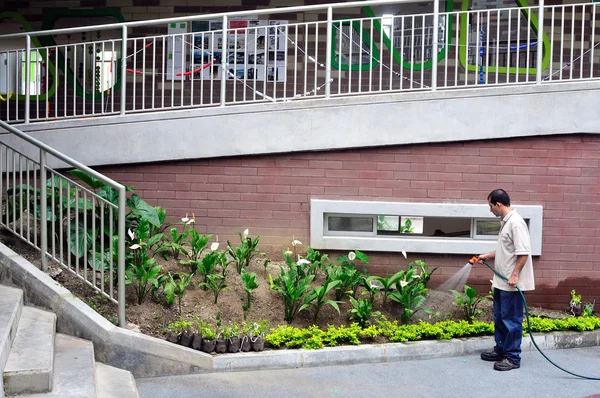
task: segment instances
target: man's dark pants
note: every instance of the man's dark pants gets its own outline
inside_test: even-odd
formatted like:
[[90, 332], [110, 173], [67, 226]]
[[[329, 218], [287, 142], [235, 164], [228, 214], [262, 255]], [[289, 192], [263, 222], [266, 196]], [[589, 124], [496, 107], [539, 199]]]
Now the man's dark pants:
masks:
[[515, 364], [520, 364], [520, 359], [522, 336], [523, 308], [523, 301], [519, 291], [511, 292], [505, 291], [495, 288], [493, 298], [493, 302], [495, 329], [495, 339], [496, 345], [494, 348], [495, 352], [502, 356], [507, 358]]

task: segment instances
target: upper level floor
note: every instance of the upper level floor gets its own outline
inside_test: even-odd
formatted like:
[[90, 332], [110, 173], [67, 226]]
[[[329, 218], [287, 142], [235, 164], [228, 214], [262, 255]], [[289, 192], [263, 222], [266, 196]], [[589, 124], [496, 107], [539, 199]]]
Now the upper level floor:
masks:
[[290, 0], [247, 6], [245, 0], [232, 0], [236, 5], [214, 6], [212, 1], [199, 1], [197, 6], [184, 6], [180, 0], [162, 0], [138, 7], [136, 0], [114, 2], [98, 8], [12, 10], [0, 14], [0, 119], [25, 125], [21, 128], [70, 155], [90, 144], [96, 149], [76, 156], [89, 165], [137, 161], [146, 161], [316, 149], [322, 149], [574, 132], [599, 132], [593, 110], [600, 102], [599, 3], [555, 4], [528, 4], [523, 0], [511, 1], [441, 2], [416, 3], [412, 0], [376, 0], [304, 6]]

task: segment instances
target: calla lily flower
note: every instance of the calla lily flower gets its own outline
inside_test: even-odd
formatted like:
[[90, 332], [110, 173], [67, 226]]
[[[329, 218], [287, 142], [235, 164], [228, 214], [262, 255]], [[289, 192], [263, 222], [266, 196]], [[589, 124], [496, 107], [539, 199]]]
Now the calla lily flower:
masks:
[[130, 249], [135, 250], [140, 248], [140, 245], [139, 244], [135, 244], [131, 246], [130, 245]]
[[247, 236], [248, 238], [249, 232], [249, 230], [247, 229], [245, 229], [243, 233], [243, 235], [242, 233], [244, 240]]
[[401, 280], [400, 283], [401, 287], [404, 287], [408, 285], [408, 282]]
[[402, 255], [403, 255], [405, 259], [407, 259], [407, 255], [406, 251], [402, 250]]
[[128, 234], [131, 240], [132, 238], [132, 241], [135, 237], [135, 234], [130, 230], [132, 229], [128, 229]]
[[213, 251], [214, 251], [218, 249], [220, 244], [218, 242], [214, 242], [213, 244], [212, 242], [211, 249]]
[[351, 251], [350, 253], [349, 251], [348, 258], [351, 262], [352, 261], [356, 259], [356, 255], [355, 252]]
[[309, 261], [305, 259], [299, 259], [297, 262], [298, 265], [303, 265], [310, 264], [310, 261]]

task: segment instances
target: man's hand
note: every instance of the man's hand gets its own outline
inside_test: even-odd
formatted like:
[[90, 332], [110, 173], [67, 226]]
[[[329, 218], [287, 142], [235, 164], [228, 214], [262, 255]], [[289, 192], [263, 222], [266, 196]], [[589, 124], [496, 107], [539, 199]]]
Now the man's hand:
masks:
[[509, 285], [513, 287], [516, 287], [518, 283], [519, 279], [518, 275], [512, 274], [509, 279], [508, 282]]
[[491, 252], [479, 255], [478, 258], [478, 259], [483, 261], [493, 259], [495, 258], [495, 251], [493, 252]]

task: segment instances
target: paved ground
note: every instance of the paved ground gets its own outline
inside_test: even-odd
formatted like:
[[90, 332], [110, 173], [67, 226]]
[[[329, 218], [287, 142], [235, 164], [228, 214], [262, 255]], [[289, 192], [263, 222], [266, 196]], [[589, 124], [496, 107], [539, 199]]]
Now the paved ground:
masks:
[[[583, 380], [563, 372], [552, 366], [536, 351], [523, 354], [521, 369], [504, 372], [493, 371], [491, 362], [484, 362], [476, 355], [472, 356], [392, 363], [241, 372], [141, 379], [137, 380], [141, 398], [175, 397], [258, 397], [262, 398], [281, 397], [473, 397], [479, 398], [516, 396], [520, 398], [559, 397], [587, 397], [600, 393], [600, 380]], [[573, 372], [600, 378], [600, 347], [575, 349], [551, 350], [546, 353], [557, 364]]]

